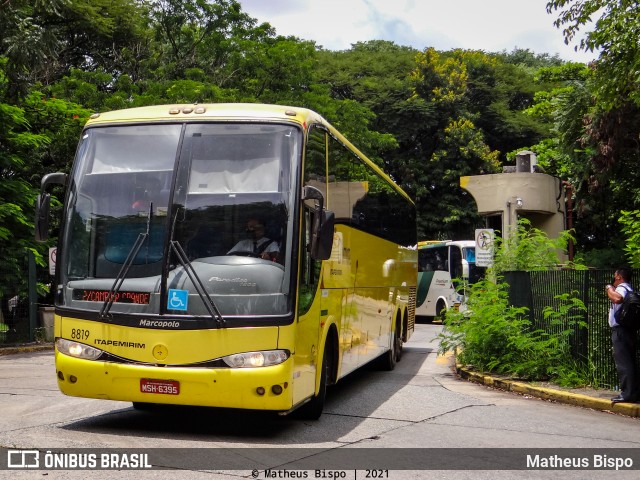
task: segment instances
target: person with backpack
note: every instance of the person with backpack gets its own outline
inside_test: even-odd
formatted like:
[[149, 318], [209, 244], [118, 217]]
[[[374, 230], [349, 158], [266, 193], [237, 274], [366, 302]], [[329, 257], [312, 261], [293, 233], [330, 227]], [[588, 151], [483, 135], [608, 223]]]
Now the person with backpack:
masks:
[[616, 320], [616, 313], [621, 307], [625, 297], [633, 289], [629, 283], [632, 271], [627, 267], [621, 267], [615, 270], [613, 284], [606, 285], [606, 292], [611, 304], [608, 321], [612, 331], [613, 354], [619, 379], [620, 395], [611, 399], [613, 403], [630, 402], [636, 402], [640, 396], [638, 369], [636, 365], [636, 346], [637, 334], [634, 330], [619, 324]]

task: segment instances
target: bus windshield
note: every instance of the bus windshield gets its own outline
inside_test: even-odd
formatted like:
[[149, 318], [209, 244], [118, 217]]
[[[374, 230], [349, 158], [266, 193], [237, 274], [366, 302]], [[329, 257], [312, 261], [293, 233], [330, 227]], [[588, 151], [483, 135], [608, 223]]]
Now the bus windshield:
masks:
[[[291, 258], [293, 229], [294, 181], [292, 166], [300, 162], [302, 134], [296, 126], [279, 124], [227, 122], [194, 124], [136, 124], [87, 128], [79, 145], [65, 214], [63, 243], [67, 248], [58, 255], [61, 284], [57, 302], [66, 308], [101, 312], [105, 301], [112, 300], [111, 314], [124, 313], [186, 315], [208, 315], [204, 297], [209, 296], [224, 317], [245, 316], [281, 316], [291, 313]], [[206, 293], [198, 292], [198, 282], [203, 285]]]

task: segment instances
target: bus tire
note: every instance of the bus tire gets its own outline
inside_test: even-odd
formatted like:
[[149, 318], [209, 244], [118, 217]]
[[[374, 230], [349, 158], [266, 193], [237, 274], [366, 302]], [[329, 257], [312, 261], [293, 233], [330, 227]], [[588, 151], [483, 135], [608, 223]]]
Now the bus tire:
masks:
[[387, 371], [392, 371], [395, 367], [401, 356], [402, 340], [395, 329], [392, 333], [391, 348], [380, 358], [381, 362], [381, 368]]
[[446, 315], [447, 308], [445, 303], [443, 301], [439, 301], [436, 306], [436, 319], [442, 322], [444, 322]]
[[332, 352], [329, 343], [329, 339], [327, 339], [322, 360], [322, 368], [320, 384], [318, 394], [311, 398], [312, 399], [297, 410], [296, 415], [299, 418], [309, 420], [318, 420], [322, 413], [325, 403], [327, 386], [329, 382], [329, 377], [331, 372]]
[[420, 321], [425, 323], [430, 324], [433, 322], [434, 318], [433, 316], [421, 316], [419, 317]]
[[404, 342], [402, 337], [398, 332], [396, 335], [396, 362], [400, 362], [402, 359], [403, 350], [403, 346]]

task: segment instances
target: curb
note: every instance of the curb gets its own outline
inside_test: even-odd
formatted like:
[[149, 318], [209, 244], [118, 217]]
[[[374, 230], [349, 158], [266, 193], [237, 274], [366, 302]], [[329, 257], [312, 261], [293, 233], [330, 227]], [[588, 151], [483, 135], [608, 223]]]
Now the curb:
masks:
[[634, 403], [617, 403], [615, 404], [608, 400], [565, 391], [533, 386], [529, 384], [503, 378], [499, 378], [481, 374], [467, 370], [459, 366], [456, 366], [456, 371], [461, 378], [477, 383], [515, 393], [532, 396], [546, 400], [603, 411], [611, 412], [632, 417], [640, 417], [640, 404]]
[[54, 348], [53, 343], [46, 343], [44, 344], [31, 344], [14, 346], [0, 347], [0, 356], [10, 355], [14, 354], [23, 353], [29, 353], [33, 352], [53, 350]]

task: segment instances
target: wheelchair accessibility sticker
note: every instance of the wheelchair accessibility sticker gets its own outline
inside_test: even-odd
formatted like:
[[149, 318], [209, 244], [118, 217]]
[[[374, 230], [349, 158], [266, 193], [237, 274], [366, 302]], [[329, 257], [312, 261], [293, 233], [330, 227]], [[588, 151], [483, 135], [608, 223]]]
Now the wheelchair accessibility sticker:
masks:
[[167, 308], [171, 310], [187, 311], [188, 299], [188, 291], [186, 290], [169, 289], [168, 295]]

